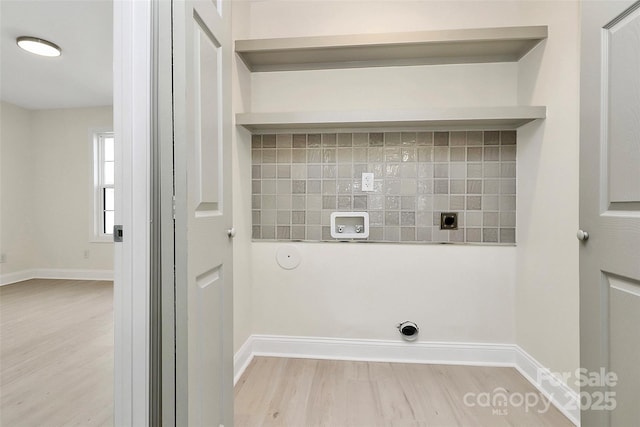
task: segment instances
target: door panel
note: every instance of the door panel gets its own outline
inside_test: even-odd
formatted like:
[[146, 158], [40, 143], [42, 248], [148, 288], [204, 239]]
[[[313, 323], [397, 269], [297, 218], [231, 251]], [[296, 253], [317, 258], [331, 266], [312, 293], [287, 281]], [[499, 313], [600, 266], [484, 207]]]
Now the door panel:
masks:
[[227, 4], [208, 1], [173, 0], [173, 80], [175, 132], [176, 264], [176, 426], [231, 426], [233, 422], [232, 285], [232, 242], [226, 231], [232, 227], [230, 151], [231, 122], [230, 68], [231, 50], [230, 17], [219, 13]]
[[[622, 1], [583, 1], [582, 7], [581, 101], [580, 212], [580, 227], [589, 233], [589, 239], [582, 242], [580, 249], [580, 304], [581, 366], [590, 373], [611, 372], [617, 376], [617, 381], [585, 387], [581, 390], [582, 405], [581, 426], [619, 426], [640, 425], [640, 333], [638, 327], [640, 320], [640, 33], [640, 2]], [[607, 409], [595, 404], [604, 398], [613, 408]]]
[[194, 51], [196, 64], [194, 68], [195, 78], [195, 84], [194, 93], [197, 98], [195, 116], [197, 133], [196, 138], [197, 154], [199, 158], [197, 162], [197, 183], [199, 202], [197, 208], [198, 216], [215, 215], [219, 209], [219, 198], [222, 182], [222, 170], [220, 166], [221, 148], [221, 124], [219, 106], [221, 100], [218, 95], [222, 93], [220, 74], [221, 53], [220, 45], [213, 35], [207, 30], [206, 26], [199, 17], [195, 16]]
[[[196, 343], [197, 355], [196, 365], [194, 369], [198, 374], [195, 388], [198, 392], [197, 412], [200, 417], [199, 421], [189, 425], [212, 425], [206, 420], [217, 420], [222, 413], [223, 399], [223, 370], [219, 365], [210, 362], [214, 360], [223, 360], [222, 346], [225, 323], [223, 314], [224, 310], [224, 293], [223, 266], [220, 265], [196, 278], [197, 292], [196, 324], [203, 326], [197, 329]], [[221, 420], [218, 424], [224, 424]]]
[[609, 25], [603, 30], [603, 85], [608, 94], [609, 109], [604, 111], [606, 115], [609, 175], [609, 202], [632, 202], [640, 200], [640, 150], [637, 150], [637, 135], [640, 135], [640, 75], [630, 73], [630, 70], [640, 70], [640, 10], [637, 9], [624, 18]]
[[640, 371], [638, 367], [640, 351], [640, 339], [638, 339], [638, 325], [640, 325], [640, 283], [612, 276], [609, 281], [609, 330], [610, 370], [618, 375], [618, 381], [614, 389], [616, 393], [616, 408], [611, 415], [611, 426], [628, 426], [637, 425], [640, 420], [640, 405], [638, 405], [638, 384], [640, 384]]

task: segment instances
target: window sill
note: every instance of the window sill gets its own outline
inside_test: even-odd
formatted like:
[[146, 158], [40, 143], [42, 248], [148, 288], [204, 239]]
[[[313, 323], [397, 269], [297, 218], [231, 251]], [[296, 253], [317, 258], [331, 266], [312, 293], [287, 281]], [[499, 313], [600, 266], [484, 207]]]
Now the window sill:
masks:
[[112, 237], [107, 237], [101, 238], [97, 237], [93, 237], [89, 242], [90, 243], [114, 243]]

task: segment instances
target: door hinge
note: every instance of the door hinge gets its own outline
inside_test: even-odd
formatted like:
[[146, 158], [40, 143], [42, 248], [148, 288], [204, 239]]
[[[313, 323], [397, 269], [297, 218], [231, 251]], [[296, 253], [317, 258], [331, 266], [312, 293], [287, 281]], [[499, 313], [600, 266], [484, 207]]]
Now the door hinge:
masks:
[[113, 241], [116, 242], [122, 242], [123, 240], [123, 226], [121, 225], [114, 225], [113, 230]]
[[174, 221], [176, 217], [176, 198], [174, 194], [172, 197], [172, 214]]

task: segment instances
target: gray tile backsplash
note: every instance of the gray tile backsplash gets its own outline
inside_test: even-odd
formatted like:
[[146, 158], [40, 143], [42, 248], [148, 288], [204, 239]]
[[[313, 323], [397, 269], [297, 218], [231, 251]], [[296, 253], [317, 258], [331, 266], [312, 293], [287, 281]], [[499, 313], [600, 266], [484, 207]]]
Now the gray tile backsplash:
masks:
[[[253, 240], [287, 240], [334, 241], [330, 234], [330, 214], [334, 211], [368, 211], [370, 218], [369, 241], [392, 242], [464, 242], [514, 245], [515, 241], [516, 209], [516, 131], [454, 131], [450, 132], [399, 132], [286, 134], [252, 135], [252, 178]], [[458, 230], [439, 230], [440, 212], [458, 212]], [[364, 172], [374, 173], [374, 192], [361, 192], [361, 177]]]

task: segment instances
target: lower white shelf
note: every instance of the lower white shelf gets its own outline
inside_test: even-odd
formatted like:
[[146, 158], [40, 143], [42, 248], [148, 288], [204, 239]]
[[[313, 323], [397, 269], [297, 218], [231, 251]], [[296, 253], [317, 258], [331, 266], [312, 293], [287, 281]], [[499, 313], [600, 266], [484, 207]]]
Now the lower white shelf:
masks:
[[512, 130], [532, 121], [546, 118], [546, 106], [509, 106], [505, 107], [461, 107], [431, 108], [416, 110], [334, 111], [257, 113], [236, 113], [236, 123], [255, 133], [294, 131], [310, 129], [348, 129], [393, 128], [435, 130]]

